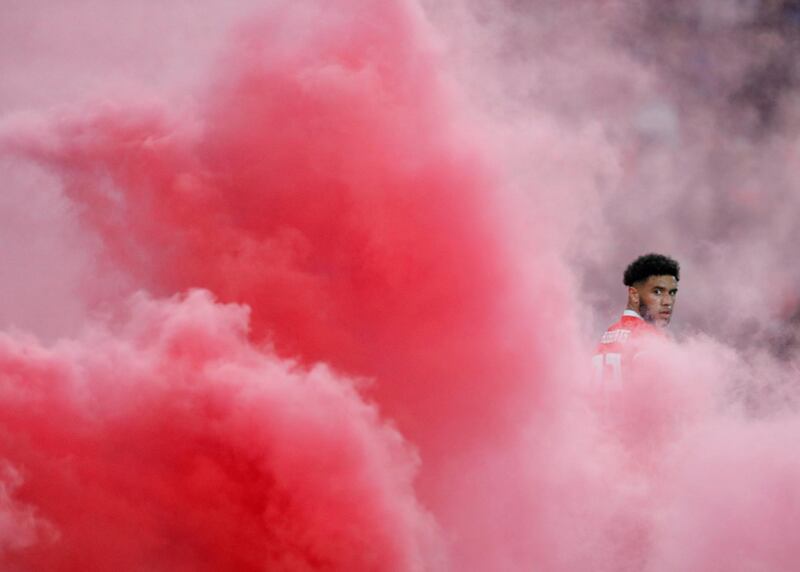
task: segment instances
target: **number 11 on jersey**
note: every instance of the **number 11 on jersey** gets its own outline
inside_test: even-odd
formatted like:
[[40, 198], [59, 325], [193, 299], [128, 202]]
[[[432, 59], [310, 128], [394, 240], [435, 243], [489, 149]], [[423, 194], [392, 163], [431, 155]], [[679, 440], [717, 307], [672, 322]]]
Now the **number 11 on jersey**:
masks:
[[596, 354], [592, 359], [593, 373], [593, 387], [598, 390], [607, 390], [618, 391], [622, 389], [622, 363], [621, 354], [617, 353]]

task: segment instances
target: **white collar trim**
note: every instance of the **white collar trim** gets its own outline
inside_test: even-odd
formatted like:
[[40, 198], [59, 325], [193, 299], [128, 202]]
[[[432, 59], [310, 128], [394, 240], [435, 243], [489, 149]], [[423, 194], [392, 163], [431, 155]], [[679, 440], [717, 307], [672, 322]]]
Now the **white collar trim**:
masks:
[[627, 309], [623, 311], [623, 316], [627, 316], [639, 318], [639, 319], [643, 319], [640, 314], [633, 310]]

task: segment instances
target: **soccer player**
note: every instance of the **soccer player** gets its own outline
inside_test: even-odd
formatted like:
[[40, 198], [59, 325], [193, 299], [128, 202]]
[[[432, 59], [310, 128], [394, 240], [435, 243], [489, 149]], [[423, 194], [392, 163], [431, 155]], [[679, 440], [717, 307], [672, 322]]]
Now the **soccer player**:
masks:
[[636, 259], [625, 269], [623, 282], [627, 288], [627, 306], [620, 320], [609, 327], [602, 337], [592, 361], [594, 373], [594, 388], [602, 390], [620, 390], [629, 370], [640, 351], [640, 344], [648, 335], [663, 336], [663, 328], [667, 327], [671, 319], [678, 289], [679, 273], [679, 264], [674, 260], [661, 254], [647, 254]]

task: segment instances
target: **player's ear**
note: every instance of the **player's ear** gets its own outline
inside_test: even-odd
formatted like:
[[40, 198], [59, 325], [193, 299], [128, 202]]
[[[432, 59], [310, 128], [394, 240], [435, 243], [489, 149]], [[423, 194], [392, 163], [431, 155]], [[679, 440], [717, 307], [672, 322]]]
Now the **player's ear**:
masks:
[[628, 286], [628, 302], [635, 307], [638, 307], [640, 304], [640, 299], [638, 290], [632, 286]]

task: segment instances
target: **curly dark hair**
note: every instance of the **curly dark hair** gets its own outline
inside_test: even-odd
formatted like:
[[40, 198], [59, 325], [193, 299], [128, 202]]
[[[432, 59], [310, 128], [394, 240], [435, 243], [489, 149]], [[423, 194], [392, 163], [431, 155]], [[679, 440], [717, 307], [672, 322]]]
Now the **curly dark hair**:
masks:
[[631, 286], [645, 280], [651, 276], [660, 276], [665, 275], [674, 276], [676, 280], [679, 280], [679, 272], [680, 268], [678, 262], [671, 258], [660, 254], [651, 253], [639, 257], [630, 264], [625, 270], [623, 282], [625, 286]]

